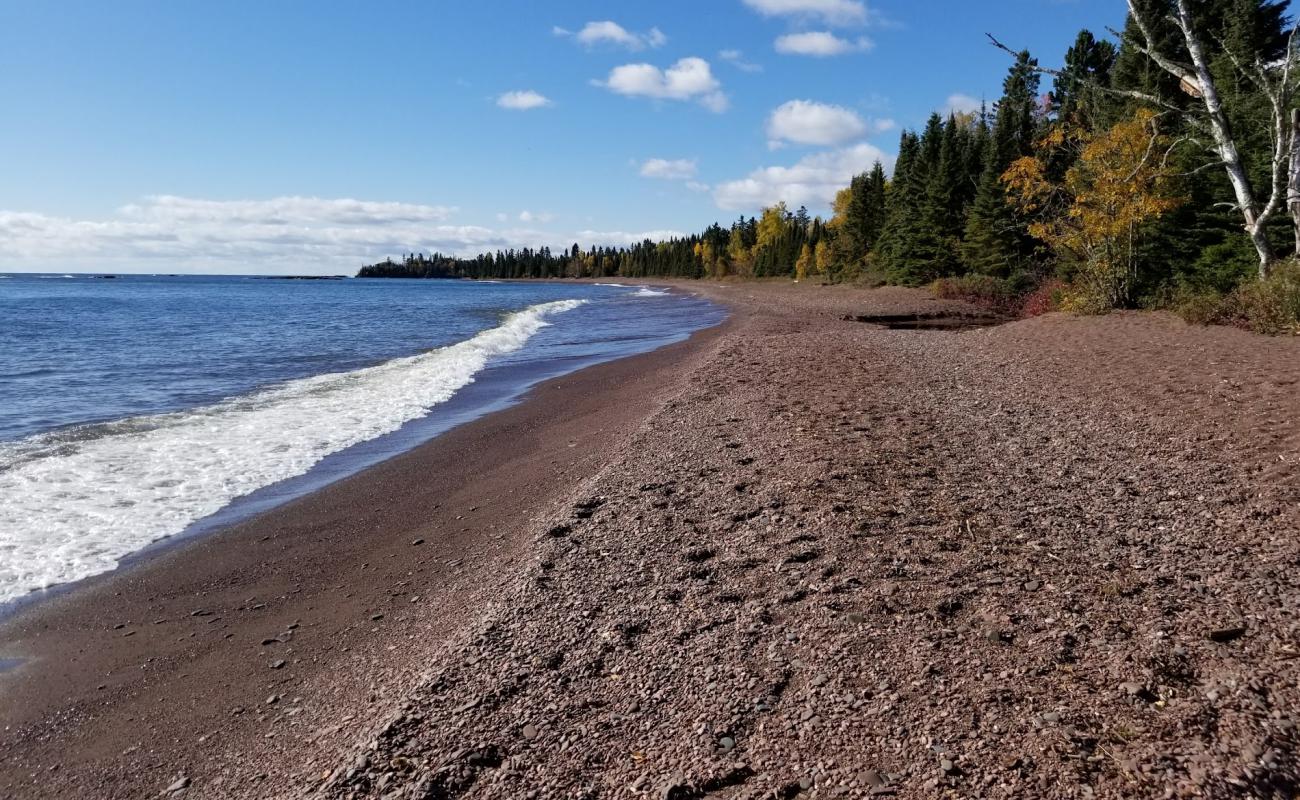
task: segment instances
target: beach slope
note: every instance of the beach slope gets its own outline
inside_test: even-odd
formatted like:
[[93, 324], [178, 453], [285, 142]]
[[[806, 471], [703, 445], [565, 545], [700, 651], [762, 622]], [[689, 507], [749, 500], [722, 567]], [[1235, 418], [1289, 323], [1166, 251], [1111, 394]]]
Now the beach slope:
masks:
[[[861, 797], [865, 796], [1112, 797], [1294, 793], [1300, 699], [1300, 489], [1300, 341], [1188, 326], [1166, 315], [1126, 313], [1097, 318], [1055, 315], [991, 328], [894, 330], [845, 317], [962, 310], [913, 290], [740, 284], [702, 288], [732, 308], [730, 322], [675, 347], [585, 371], [537, 390], [534, 398], [299, 502], [35, 610], [4, 628], [4, 639], [68, 658], [67, 674], [18, 670], [6, 679], [4, 792], [21, 796], [143, 796], [174, 788], [190, 797]], [[14, 689], [37, 699], [20, 709]]]

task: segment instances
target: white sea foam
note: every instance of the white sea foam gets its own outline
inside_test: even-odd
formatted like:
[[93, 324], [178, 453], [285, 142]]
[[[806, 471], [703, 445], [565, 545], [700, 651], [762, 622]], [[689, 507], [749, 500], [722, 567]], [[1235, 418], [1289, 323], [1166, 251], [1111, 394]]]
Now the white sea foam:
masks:
[[656, 290], [642, 285], [633, 296], [648, 297], [668, 296], [667, 290]]
[[567, 300], [538, 304], [507, 316], [500, 325], [445, 348], [355, 371], [305, 378], [205, 407], [53, 433], [0, 445], [0, 601], [11, 600], [32, 591], [111, 570], [120, 559], [154, 541], [183, 531], [189, 524], [258, 489], [304, 473], [327, 455], [396, 430], [452, 397], [494, 358], [517, 350], [547, 324], [546, 316], [574, 309], [587, 301]]

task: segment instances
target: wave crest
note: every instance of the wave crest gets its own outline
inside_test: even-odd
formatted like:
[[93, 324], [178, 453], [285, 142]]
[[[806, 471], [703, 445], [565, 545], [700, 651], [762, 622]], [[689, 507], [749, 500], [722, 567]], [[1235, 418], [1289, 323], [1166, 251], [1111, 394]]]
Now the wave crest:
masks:
[[545, 317], [575, 309], [587, 300], [565, 300], [538, 304], [506, 316], [499, 325], [453, 345], [355, 371], [312, 376], [205, 407], [59, 431], [0, 446], [0, 578], [0, 603], [39, 589], [112, 570], [119, 559], [159, 539], [171, 536], [252, 491], [302, 474], [330, 454], [396, 430], [452, 397], [494, 358], [521, 349], [533, 335], [549, 324]]

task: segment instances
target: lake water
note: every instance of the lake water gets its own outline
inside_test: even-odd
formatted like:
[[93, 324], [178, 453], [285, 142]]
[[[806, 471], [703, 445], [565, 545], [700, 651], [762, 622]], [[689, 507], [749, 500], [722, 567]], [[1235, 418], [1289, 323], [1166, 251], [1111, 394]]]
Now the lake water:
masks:
[[0, 275], [0, 603], [112, 569], [124, 558], [164, 538], [227, 522], [286, 500], [407, 449], [454, 425], [510, 403], [535, 383], [582, 367], [669, 344], [722, 320], [723, 310], [699, 297], [647, 287], [581, 284], [390, 280], [296, 280], [238, 277]]

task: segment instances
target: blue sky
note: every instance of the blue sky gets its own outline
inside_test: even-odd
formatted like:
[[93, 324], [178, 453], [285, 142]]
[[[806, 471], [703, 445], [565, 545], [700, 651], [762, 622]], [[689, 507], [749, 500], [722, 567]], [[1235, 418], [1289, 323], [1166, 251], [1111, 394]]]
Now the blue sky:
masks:
[[70, 270], [250, 272], [352, 272], [358, 265], [409, 249], [467, 253], [507, 246], [609, 243], [694, 231], [782, 199], [822, 212], [834, 188], [876, 158], [891, 162], [900, 127], [918, 127], [931, 111], [998, 95], [1008, 58], [986, 43], [986, 30], [1056, 65], [1081, 26], [1101, 33], [1124, 20], [1121, 0], [931, 0], [729, 0], [593, 2], [482, 0], [475, 2], [76, 2], [0, 2], [0, 96], [6, 120], [0, 127], [0, 270]]

